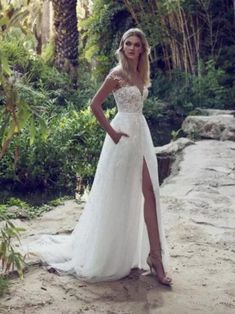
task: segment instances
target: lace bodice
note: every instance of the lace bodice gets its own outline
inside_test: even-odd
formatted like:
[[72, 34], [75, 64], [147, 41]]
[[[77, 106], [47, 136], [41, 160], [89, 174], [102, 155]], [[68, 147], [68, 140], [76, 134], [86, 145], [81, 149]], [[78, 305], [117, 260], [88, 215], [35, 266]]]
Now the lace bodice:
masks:
[[147, 98], [148, 94], [148, 88], [144, 87], [143, 91], [143, 95], [141, 92], [139, 88], [135, 85], [130, 85], [130, 83], [122, 78], [118, 75], [111, 73], [108, 76], [108, 78], [114, 79], [118, 82], [118, 86], [114, 91], [113, 89], [113, 93], [118, 109], [119, 112], [138, 113], [142, 113], [143, 105], [144, 100]]
[[147, 97], [148, 93], [148, 89], [145, 87], [143, 91], [143, 96], [141, 93], [138, 87], [134, 85], [126, 85], [122, 87], [121, 87], [115, 91], [113, 91], [113, 93], [118, 109], [119, 112], [136, 112], [141, 113], [143, 108], [143, 103], [144, 101]]

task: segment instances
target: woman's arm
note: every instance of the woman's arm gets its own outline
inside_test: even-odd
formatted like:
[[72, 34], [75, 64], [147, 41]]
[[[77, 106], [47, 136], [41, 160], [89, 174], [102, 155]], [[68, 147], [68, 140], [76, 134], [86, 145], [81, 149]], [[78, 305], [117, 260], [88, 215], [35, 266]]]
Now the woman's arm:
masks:
[[96, 93], [91, 102], [90, 105], [92, 111], [103, 128], [110, 136], [116, 144], [118, 143], [122, 135], [123, 136], [128, 136], [128, 135], [122, 132], [118, 132], [114, 130], [110, 124], [109, 120], [105, 117], [102, 107], [102, 105], [105, 100], [110, 93], [117, 88], [118, 88], [118, 83], [112, 76], [108, 75], [99, 89]]

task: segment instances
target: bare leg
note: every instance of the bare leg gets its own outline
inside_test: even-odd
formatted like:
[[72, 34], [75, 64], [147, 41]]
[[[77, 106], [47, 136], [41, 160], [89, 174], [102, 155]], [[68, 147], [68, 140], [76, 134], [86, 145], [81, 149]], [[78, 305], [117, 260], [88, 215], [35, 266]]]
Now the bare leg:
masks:
[[143, 163], [142, 182], [142, 189], [144, 197], [144, 217], [147, 228], [150, 245], [150, 251], [151, 255], [160, 254], [160, 240], [159, 236], [158, 225], [156, 209], [155, 197], [153, 189], [151, 180], [145, 159], [144, 159]]
[[162, 263], [161, 258], [161, 246], [158, 227], [158, 224], [156, 208], [156, 204], [154, 192], [150, 176], [147, 165], [145, 159], [143, 160], [142, 181], [142, 189], [144, 197], [144, 217], [148, 233], [149, 240], [150, 246], [150, 255], [148, 259], [148, 263], [153, 267], [157, 275], [159, 281], [164, 284], [169, 285], [171, 284], [171, 279], [168, 277], [166, 277]]

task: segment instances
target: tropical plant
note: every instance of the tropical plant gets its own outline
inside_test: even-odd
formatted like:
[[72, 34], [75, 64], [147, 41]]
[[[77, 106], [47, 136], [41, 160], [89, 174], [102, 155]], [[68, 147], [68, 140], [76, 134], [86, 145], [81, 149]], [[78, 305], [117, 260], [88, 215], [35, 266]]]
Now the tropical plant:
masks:
[[5, 224], [2, 228], [0, 232], [0, 258], [2, 273], [6, 274], [13, 270], [16, 270], [21, 279], [22, 277], [23, 279], [23, 272], [24, 258], [21, 253], [17, 252], [16, 251], [13, 242], [16, 238], [20, 243], [19, 233], [25, 230], [25, 229], [17, 227], [9, 220], [4, 216], [0, 215], [0, 220], [3, 220]]
[[[46, 133], [46, 126], [38, 111], [38, 108], [33, 108], [27, 103], [21, 100], [17, 92], [16, 84], [17, 80], [16, 73], [12, 70], [6, 52], [0, 48], [0, 86], [2, 90], [2, 94], [4, 106], [0, 130], [0, 138], [1, 142], [0, 153], [0, 160], [2, 159], [14, 137], [19, 135], [24, 126], [29, 123], [31, 130], [31, 142], [33, 142], [37, 131], [36, 124], [39, 125], [44, 137]], [[22, 27], [22, 23], [21, 18], [25, 18], [28, 14], [28, 10], [23, 10], [22, 7], [15, 7], [11, 4], [5, 8], [0, 5], [0, 23], [2, 26], [0, 29], [0, 40], [4, 41], [7, 31], [14, 26]], [[35, 117], [36, 115], [38, 118], [36, 123]], [[16, 156], [18, 150], [16, 146]]]
[[[94, 116], [90, 111], [89, 107], [82, 109], [79, 113], [71, 103], [70, 105], [47, 118], [47, 125], [50, 130], [50, 136], [45, 141], [38, 136], [30, 146], [29, 139], [30, 130], [29, 126], [23, 129], [20, 137], [14, 139], [0, 165], [1, 183], [8, 182], [28, 189], [45, 188], [63, 189], [72, 192], [75, 188], [77, 175], [82, 178], [84, 182], [90, 183], [92, 181], [95, 171], [105, 133], [101, 129]], [[15, 163], [14, 157], [16, 144], [20, 149], [19, 157]], [[115, 109], [108, 109], [106, 112], [108, 119], [114, 115]]]

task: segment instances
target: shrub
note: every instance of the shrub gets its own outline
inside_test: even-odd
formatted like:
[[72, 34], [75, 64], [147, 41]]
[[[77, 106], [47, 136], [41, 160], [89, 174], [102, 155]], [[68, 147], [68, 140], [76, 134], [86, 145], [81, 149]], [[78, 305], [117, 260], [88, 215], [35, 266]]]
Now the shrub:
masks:
[[[84, 181], [91, 182], [94, 175], [101, 148], [105, 134], [97, 122], [95, 116], [91, 113], [89, 108], [84, 109], [79, 112], [77, 112], [74, 106], [70, 104], [68, 108], [64, 108], [61, 112], [46, 118], [49, 131], [49, 135], [46, 141], [36, 138], [34, 143], [30, 145], [29, 140], [30, 128], [25, 128], [19, 138], [13, 141], [8, 152], [4, 157], [0, 166], [1, 180], [2, 182], [11, 180], [17, 184], [30, 188], [51, 187], [58, 189], [62, 188], [66, 188], [71, 191], [75, 188], [77, 174], [82, 177]], [[14, 157], [15, 146], [19, 146], [19, 157], [16, 164]], [[109, 109], [106, 112], [109, 119], [114, 115], [115, 109]]]
[[226, 107], [227, 103], [231, 101], [231, 89], [223, 87], [223, 80], [225, 76], [225, 72], [220, 68], [216, 68], [215, 62], [213, 60], [209, 60], [208, 62], [199, 62], [198, 75], [194, 75], [176, 70], [171, 73], [171, 77], [163, 75], [162, 73], [158, 73], [153, 79], [152, 84], [152, 94], [172, 104], [175, 108], [179, 107], [183, 109], [186, 114], [197, 107], [208, 108], [214, 108], [221, 109]]

